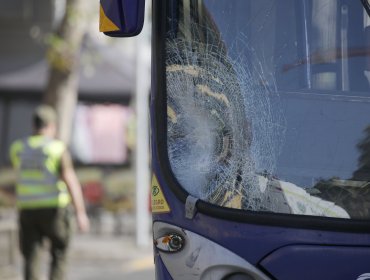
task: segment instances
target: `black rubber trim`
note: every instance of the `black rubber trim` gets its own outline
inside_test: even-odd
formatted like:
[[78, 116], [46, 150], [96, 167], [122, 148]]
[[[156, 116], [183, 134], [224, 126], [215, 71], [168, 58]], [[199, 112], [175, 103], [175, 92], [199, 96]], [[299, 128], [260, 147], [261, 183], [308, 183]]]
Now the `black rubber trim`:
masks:
[[167, 23], [167, 7], [173, 8], [171, 5], [167, 6], [167, 0], [153, 0], [153, 4], [152, 47], [152, 57], [153, 61], [152, 65], [153, 69], [152, 83], [154, 94], [152, 97], [152, 102], [154, 102], [154, 121], [155, 127], [153, 130], [155, 139], [154, 143], [157, 143], [157, 157], [159, 161], [160, 172], [164, 177], [170, 188], [179, 199], [184, 203], [185, 203], [188, 194], [180, 185], [175, 178], [171, 170], [167, 150], [167, 111], [166, 92], [165, 47]]
[[[153, 0], [153, 39], [152, 46], [153, 70], [152, 83], [154, 95], [152, 97], [152, 101], [155, 108], [154, 113], [154, 121], [155, 127], [153, 131], [155, 139], [153, 146], [156, 142], [156, 149], [160, 172], [170, 189], [181, 202], [185, 203], [188, 193], [178, 182], [171, 170], [167, 150], [167, 119], [166, 88], [165, 57], [166, 28], [167, 20], [167, 5], [169, 0]], [[243, 223], [248, 223], [262, 225], [306, 229], [321, 230], [343, 232], [370, 233], [370, 221], [362, 220], [353, 220], [334, 218], [273, 213], [249, 211], [222, 207], [199, 200], [197, 203], [197, 210], [201, 213], [217, 218]]]

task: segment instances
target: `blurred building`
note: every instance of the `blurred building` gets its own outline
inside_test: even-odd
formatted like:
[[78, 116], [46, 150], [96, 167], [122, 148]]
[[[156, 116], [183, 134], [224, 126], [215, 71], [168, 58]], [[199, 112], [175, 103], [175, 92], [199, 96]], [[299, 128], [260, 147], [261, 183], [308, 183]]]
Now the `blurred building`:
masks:
[[[0, 16], [0, 37], [5, 38], [0, 45], [0, 136], [0, 165], [8, 165], [8, 149], [10, 144], [14, 139], [28, 135], [31, 131], [30, 119], [33, 109], [40, 101], [47, 82], [48, 74], [48, 66], [45, 57], [46, 46], [45, 42], [48, 35], [60, 20], [64, 12], [64, 1], [36, 0], [16, 0], [12, 1], [0, 0], [1, 7]], [[123, 41], [111, 41], [117, 44], [104, 44], [97, 34], [98, 22], [92, 8], [92, 29], [87, 32], [81, 54], [81, 63], [79, 93], [79, 105], [77, 109], [77, 117], [74, 129], [79, 134], [73, 137], [72, 147], [76, 160], [85, 163], [110, 163], [109, 152], [105, 155], [94, 155], [94, 151], [102, 151], [102, 147], [109, 145], [106, 140], [111, 138], [113, 147], [118, 149], [115, 153], [111, 153], [113, 164], [124, 163], [127, 159], [124, 143], [118, 148], [119, 137], [124, 141], [124, 131], [117, 130], [117, 126], [124, 126], [129, 116], [128, 106], [135, 89], [135, 56], [122, 45]], [[104, 143], [100, 143], [98, 138], [93, 136], [97, 134], [108, 136]], [[86, 145], [82, 145], [80, 141], [84, 141]], [[113, 118], [113, 122], [106, 121]], [[105, 120], [105, 125], [100, 124]], [[86, 151], [89, 146], [91, 151]]]
[[[98, 33], [99, 2], [89, 4], [89, 27], [85, 36], [80, 57], [81, 62], [78, 105], [76, 109], [70, 148], [77, 168], [77, 172], [83, 186], [89, 209], [107, 206], [108, 210], [117, 212], [124, 208], [132, 210], [135, 184], [135, 176], [130, 166], [132, 136], [130, 132], [134, 118], [133, 110], [130, 105], [135, 91], [136, 59], [134, 39], [114, 40]], [[31, 119], [33, 110], [40, 102], [47, 83], [48, 75], [48, 64], [45, 57], [48, 35], [58, 24], [65, 13], [65, 0], [0, 0], [0, 35], [3, 39], [0, 46], [0, 207], [8, 203], [4, 197], [11, 189], [15, 179], [10, 167], [8, 152], [10, 145], [15, 139], [28, 136], [32, 132]]]

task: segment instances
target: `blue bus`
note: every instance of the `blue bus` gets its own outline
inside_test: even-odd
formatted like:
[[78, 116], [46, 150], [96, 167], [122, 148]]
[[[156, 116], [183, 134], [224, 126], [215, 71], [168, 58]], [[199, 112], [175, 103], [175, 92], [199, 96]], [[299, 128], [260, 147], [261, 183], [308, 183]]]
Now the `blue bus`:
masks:
[[[370, 4], [366, 0], [155, 0], [152, 4], [153, 33], [151, 116], [153, 241], [155, 252], [156, 279], [175, 280], [201, 279], [206, 280], [315, 280], [326, 279], [361, 280], [370, 279]], [[137, 35], [142, 27], [144, 1], [122, 0], [101, 0], [103, 24], [101, 28], [107, 35], [119, 37]]]

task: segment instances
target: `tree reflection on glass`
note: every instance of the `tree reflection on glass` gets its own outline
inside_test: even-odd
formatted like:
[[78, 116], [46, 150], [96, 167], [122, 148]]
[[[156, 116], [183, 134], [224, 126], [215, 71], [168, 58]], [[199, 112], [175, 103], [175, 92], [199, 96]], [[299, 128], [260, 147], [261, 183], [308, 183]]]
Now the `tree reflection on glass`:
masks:
[[315, 189], [319, 191], [315, 194], [324, 199], [332, 201], [346, 210], [350, 214], [351, 218], [358, 219], [370, 219], [370, 124], [364, 131], [365, 136], [357, 145], [360, 155], [358, 159], [358, 169], [353, 174], [352, 178], [345, 180], [337, 178], [332, 178], [328, 180], [321, 180], [316, 184]]

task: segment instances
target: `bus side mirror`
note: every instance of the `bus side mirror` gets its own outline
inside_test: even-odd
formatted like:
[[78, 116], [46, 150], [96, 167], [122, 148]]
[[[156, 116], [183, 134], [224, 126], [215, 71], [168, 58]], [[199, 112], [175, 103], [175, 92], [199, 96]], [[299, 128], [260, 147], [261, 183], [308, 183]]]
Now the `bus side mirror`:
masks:
[[144, 22], [145, 0], [100, 0], [100, 20], [99, 31], [109, 36], [114, 37], [132, 37], [137, 35], [141, 32]]

